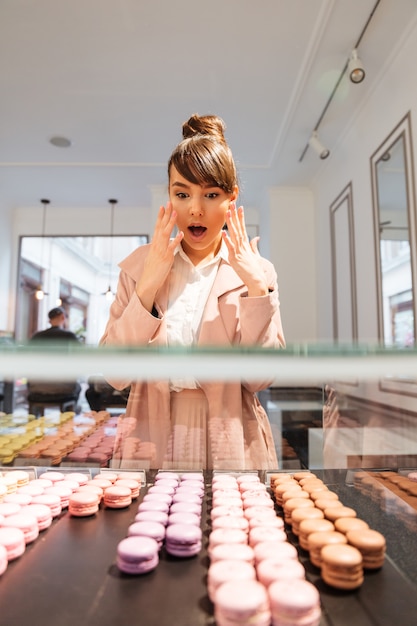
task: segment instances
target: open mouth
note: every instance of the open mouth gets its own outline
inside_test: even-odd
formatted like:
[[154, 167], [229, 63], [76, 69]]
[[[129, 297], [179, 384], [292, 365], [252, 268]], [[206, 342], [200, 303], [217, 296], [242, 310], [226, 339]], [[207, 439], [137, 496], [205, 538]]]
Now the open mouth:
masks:
[[206, 227], [202, 226], [189, 226], [188, 229], [194, 237], [198, 238], [202, 236], [203, 236], [207, 229]]

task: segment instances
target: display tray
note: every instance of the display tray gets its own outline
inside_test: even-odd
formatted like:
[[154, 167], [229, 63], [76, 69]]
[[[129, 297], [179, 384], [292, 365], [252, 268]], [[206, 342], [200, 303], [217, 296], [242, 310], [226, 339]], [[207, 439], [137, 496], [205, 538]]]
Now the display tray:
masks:
[[[124, 510], [100, 509], [99, 513], [89, 518], [73, 518], [66, 511], [27, 548], [24, 555], [10, 564], [0, 580], [0, 626], [31, 626], [36, 623], [45, 626], [115, 626], [139, 624], [146, 626], [214, 626], [213, 607], [207, 596], [206, 578], [209, 562], [206, 550], [210, 528], [209, 517], [211, 502], [211, 472], [206, 477], [206, 495], [203, 502], [202, 527], [205, 540], [201, 554], [185, 560], [171, 557], [162, 549], [158, 566], [153, 572], [139, 576], [124, 575], [117, 569], [115, 560], [117, 543], [125, 537], [147, 487], [141, 489], [141, 497]], [[392, 512], [388, 515], [346, 481], [346, 471], [323, 474], [323, 478], [347, 505], [354, 506], [359, 515], [374, 528], [383, 532], [387, 540], [387, 556], [383, 567], [378, 571], [366, 573], [363, 585], [357, 591], [343, 592], [329, 587], [320, 579], [320, 572], [310, 563], [307, 553], [299, 549], [299, 557], [306, 569], [306, 577], [316, 585], [321, 595], [322, 611], [321, 626], [414, 626], [417, 622], [417, 544], [415, 532], [411, 532]], [[148, 487], [153, 481], [152, 474], [147, 473]], [[289, 532], [289, 540], [297, 545], [295, 537]]]

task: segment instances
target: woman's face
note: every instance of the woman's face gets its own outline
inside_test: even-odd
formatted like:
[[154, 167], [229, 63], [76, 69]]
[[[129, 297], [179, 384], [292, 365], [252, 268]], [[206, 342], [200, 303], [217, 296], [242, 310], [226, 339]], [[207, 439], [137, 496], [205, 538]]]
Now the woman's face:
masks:
[[184, 250], [193, 262], [199, 262], [213, 257], [219, 250], [222, 236], [221, 232], [226, 220], [226, 213], [232, 201], [236, 200], [238, 193], [237, 185], [232, 193], [228, 193], [218, 187], [209, 185], [202, 185], [191, 183], [180, 174], [175, 167], [171, 165], [169, 185], [169, 195], [172, 206], [177, 214], [177, 228], [184, 233], [182, 244]]

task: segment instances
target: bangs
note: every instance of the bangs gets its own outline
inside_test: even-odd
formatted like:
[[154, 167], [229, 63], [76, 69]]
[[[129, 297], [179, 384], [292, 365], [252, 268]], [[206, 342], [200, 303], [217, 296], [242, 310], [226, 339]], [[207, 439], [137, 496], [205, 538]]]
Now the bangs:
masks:
[[229, 151], [225, 145], [212, 141], [209, 137], [205, 136], [196, 141], [195, 137], [182, 142], [172, 156], [169, 166], [173, 165], [184, 178], [193, 184], [214, 186], [220, 188], [228, 193], [232, 192], [236, 183], [236, 176], [232, 160], [229, 156]]

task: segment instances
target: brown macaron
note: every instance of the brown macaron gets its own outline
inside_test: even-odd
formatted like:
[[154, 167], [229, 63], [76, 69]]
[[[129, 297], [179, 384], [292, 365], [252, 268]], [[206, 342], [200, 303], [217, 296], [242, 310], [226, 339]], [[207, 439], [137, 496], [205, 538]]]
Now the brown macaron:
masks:
[[306, 519], [324, 519], [324, 513], [320, 510], [315, 507], [304, 507], [294, 509], [291, 514], [292, 530], [293, 533], [298, 536], [299, 532], [299, 526], [301, 522]]
[[[300, 547], [307, 551], [309, 550], [308, 538], [310, 534], [318, 532], [331, 532], [335, 530], [333, 523], [323, 518], [324, 519], [306, 519], [300, 522], [298, 530], [298, 535], [299, 543]], [[317, 508], [312, 510], [318, 510]]]
[[297, 498], [291, 498], [285, 502], [283, 506], [284, 512], [284, 522], [290, 525], [292, 524], [291, 515], [293, 510], [297, 508], [314, 508], [314, 502], [308, 498], [301, 498], [295, 497]]
[[334, 523], [337, 519], [344, 518], [355, 518], [357, 515], [356, 511], [353, 508], [345, 506], [337, 507], [332, 506], [324, 509], [324, 514], [325, 518], [333, 522]]
[[327, 545], [340, 544], [348, 544], [346, 536], [342, 533], [335, 531], [321, 531], [312, 533], [308, 537], [308, 548], [310, 560], [312, 564], [321, 569], [321, 551], [323, 547]]
[[378, 531], [370, 529], [363, 529], [359, 530], [351, 530], [346, 535], [348, 543], [358, 549], [362, 555], [363, 563], [363, 567], [366, 569], [376, 569], [381, 568], [385, 560], [386, 542], [385, 537]]
[[343, 518], [336, 519], [334, 523], [336, 531], [341, 532], [345, 534], [351, 530], [355, 530], [368, 529], [369, 527], [368, 523], [360, 518], [354, 517], [341, 517]]
[[328, 585], [339, 589], [348, 590], [356, 589], [363, 583], [364, 579], [362, 555], [360, 551], [351, 545], [334, 545], [325, 545], [321, 551], [321, 577]]

